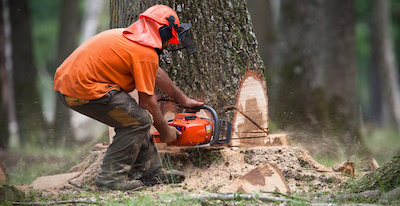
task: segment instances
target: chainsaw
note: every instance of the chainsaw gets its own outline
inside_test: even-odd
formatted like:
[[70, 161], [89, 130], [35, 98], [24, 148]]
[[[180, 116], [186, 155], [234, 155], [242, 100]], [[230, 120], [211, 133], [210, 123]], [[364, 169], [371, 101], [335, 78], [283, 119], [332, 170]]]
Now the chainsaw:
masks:
[[[212, 114], [213, 120], [208, 119], [199, 117], [194, 113], [181, 113], [177, 114], [173, 120], [168, 120], [168, 125], [173, 126], [182, 133], [178, 136], [176, 141], [170, 142], [166, 144], [169, 146], [181, 146], [204, 147], [216, 145], [221, 145], [229, 143], [231, 138], [232, 124], [231, 122], [224, 120], [219, 120], [218, 116], [215, 110], [211, 107], [207, 105], [203, 105], [198, 107], [190, 108], [192, 110], [199, 110], [203, 109], [207, 110]], [[154, 142], [159, 143], [163, 143], [160, 139], [160, 135], [158, 131], [153, 132]]]

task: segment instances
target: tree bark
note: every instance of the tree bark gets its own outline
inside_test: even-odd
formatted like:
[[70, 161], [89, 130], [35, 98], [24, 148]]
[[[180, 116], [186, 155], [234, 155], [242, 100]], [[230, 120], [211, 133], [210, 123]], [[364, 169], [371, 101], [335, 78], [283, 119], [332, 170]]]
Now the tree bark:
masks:
[[394, 45], [392, 36], [390, 30], [391, 21], [390, 16], [390, 1], [384, 1], [374, 0], [373, 3], [372, 26], [372, 66], [374, 70], [378, 70], [380, 78], [381, 87], [383, 96], [383, 109], [386, 105], [388, 109], [389, 120], [392, 125], [400, 131], [400, 98], [398, 76], [397, 63], [395, 58], [393, 45]]
[[[77, 37], [79, 25], [79, 13], [78, 0], [63, 0], [62, 3], [60, 18], [60, 27], [58, 41], [57, 59], [56, 63], [59, 65], [71, 54], [76, 47], [77, 41]], [[74, 132], [72, 131], [70, 119], [71, 117], [70, 109], [62, 105], [60, 101], [56, 101], [56, 107], [54, 127], [54, 133], [53, 138], [55, 138], [55, 142], [63, 144], [69, 144], [74, 141]]]
[[257, 43], [252, 24], [247, 8], [247, 3], [243, 0], [209, 0], [211, 1], [185, 0], [164, 1], [124, 0], [116, 1], [112, 0], [110, 5], [111, 7], [111, 27], [127, 27], [137, 19], [138, 15], [149, 7], [157, 3], [168, 5], [176, 11], [179, 17], [181, 22], [191, 23], [193, 25], [191, 32], [194, 42], [197, 46], [197, 52], [189, 57], [185, 51], [171, 52], [164, 52], [160, 61], [160, 66], [166, 70], [173, 80], [185, 93], [194, 98], [204, 100], [206, 104], [214, 107], [220, 116], [225, 117], [230, 115], [223, 114], [224, 108], [235, 105], [237, 92], [240, 81], [246, 71], [254, 71], [260, 74], [264, 73], [264, 66], [257, 50]]

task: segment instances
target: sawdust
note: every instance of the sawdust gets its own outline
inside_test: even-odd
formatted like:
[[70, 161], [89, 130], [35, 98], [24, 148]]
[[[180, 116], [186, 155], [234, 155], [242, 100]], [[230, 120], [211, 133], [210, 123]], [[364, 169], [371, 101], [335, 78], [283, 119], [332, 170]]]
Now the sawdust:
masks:
[[[212, 192], [216, 192], [221, 188], [231, 183], [236, 179], [241, 177], [262, 164], [266, 162], [276, 165], [281, 171], [292, 193], [323, 191], [328, 191], [333, 189], [342, 183], [346, 182], [347, 177], [339, 174], [315, 161], [305, 149], [298, 147], [281, 147], [261, 147], [247, 148], [242, 150], [229, 148], [209, 149], [202, 148], [182, 150], [178, 149], [173, 152], [160, 152], [163, 161], [169, 167], [183, 171], [186, 175], [185, 181], [179, 184], [169, 185], [156, 185], [152, 187], [145, 188], [142, 192], [149, 193], [161, 193], [166, 191], [190, 193], [200, 194]], [[84, 162], [71, 169], [72, 172], [81, 172], [76, 177], [71, 179], [68, 183], [51, 188], [45, 188], [41, 190], [43, 195], [48, 196], [59, 195], [63, 193], [74, 193], [89, 189], [96, 189], [94, 186], [94, 179], [97, 173], [103, 157], [106, 150], [106, 146], [97, 145], [91, 152]]]

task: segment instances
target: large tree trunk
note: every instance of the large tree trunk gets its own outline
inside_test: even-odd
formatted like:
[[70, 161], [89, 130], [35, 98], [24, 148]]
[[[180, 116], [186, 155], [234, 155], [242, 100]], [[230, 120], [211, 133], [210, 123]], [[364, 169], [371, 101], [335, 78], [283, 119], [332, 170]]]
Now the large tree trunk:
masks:
[[299, 129], [330, 136], [337, 135], [342, 144], [350, 145], [348, 152], [354, 152], [354, 145], [358, 142], [359, 134], [359, 116], [357, 111], [356, 76], [354, 1], [350, 0], [344, 2], [308, 0], [304, 1], [298, 1], [282, 0], [280, 20], [279, 37], [280, 50], [277, 51], [281, 57], [277, 63], [273, 73], [278, 75], [271, 77], [275, 79], [273, 88], [278, 90], [273, 93], [271, 105], [271, 119], [277, 120], [278, 125], [284, 128], [293, 127]]
[[155, 4], [160, 3], [170, 6], [177, 12], [181, 22], [187, 22], [193, 25], [191, 32], [194, 42], [197, 46], [197, 50], [194, 55], [188, 56], [185, 51], [171, 52], [165, 52], [160, 62], [160, 66], [165, 69], [180, 88], [189, 96], [204, 100], [206, 104], [212, 105], [220, 116], [224, 116], [223, 112], [226, 107], [235, 105], [237, 92], [240, 81], [246, 71], [254, 71], [260, 74], [264, 73], [264, 68], [263, 63], [257, 51], [257, 43], [245, 0], [225, 0], [219, 1], [215, 0], [205, 1], [188, 0], [165, 1], [121, 0], [119, 1], [111, 1], [111, 27], [127, 27], [136, 20], [139, 14], [149, 7]]
[[[57, 59], [56, 63], [59, 65], [68, 57], [76, 47], [77, 41], [78, 26], [79, 20], [79, 15], [78, 0], [63, 0], [62, 3], [60, 18], [60, 27], [58, 41]], [[56, 101], [56, 107], [54, 127], [54, 134], [55, 142], [67, 144], [71, 143], [74, 139], [74, 134], [71, 127], [70, 118], [71, 114], [69, 108], [62, 105], [60, 101]]]
[[378, 71], [380, 78], [381, 87], [383, 96], [383, 109], [387, 105], [389, 118], [392, 124], [400, 131], [400, 93], [398, 81], [399, 81], [398, 76], [397, 64], [395, 58], [393, 45], [393, 39], [390, 30], [390, 1], [384, 1], [374, 0], [373, 3], [372, 28], [372, 69]]

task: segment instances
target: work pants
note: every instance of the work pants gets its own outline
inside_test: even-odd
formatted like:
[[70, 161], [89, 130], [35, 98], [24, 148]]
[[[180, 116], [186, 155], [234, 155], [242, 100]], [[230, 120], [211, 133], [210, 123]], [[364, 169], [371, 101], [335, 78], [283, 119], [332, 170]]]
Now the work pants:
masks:
[[58, 92], [58, 97], [61, 102], [72, 109], [76, 111], [99, 121], [107, 125], [115, 128], [116, 135], [114, 136], [112, 144], [110, 144], [106, 152], [98, 175], [95, 181], [100, 181], [107, 184], [111, 184], [129, 176], [130, 179], [139, 179], [144, 176], [148, 176], [161, 168], [161, 162], [156, 148], [153, 142], [152, 137], [149, 133], [149, 129], [152, 123], [150, 116], [143, 108], [138, 105], [136, 101], [123, 91], [111, 91], [99, 99], [93, 100], [84, 100], [66, 96]]

